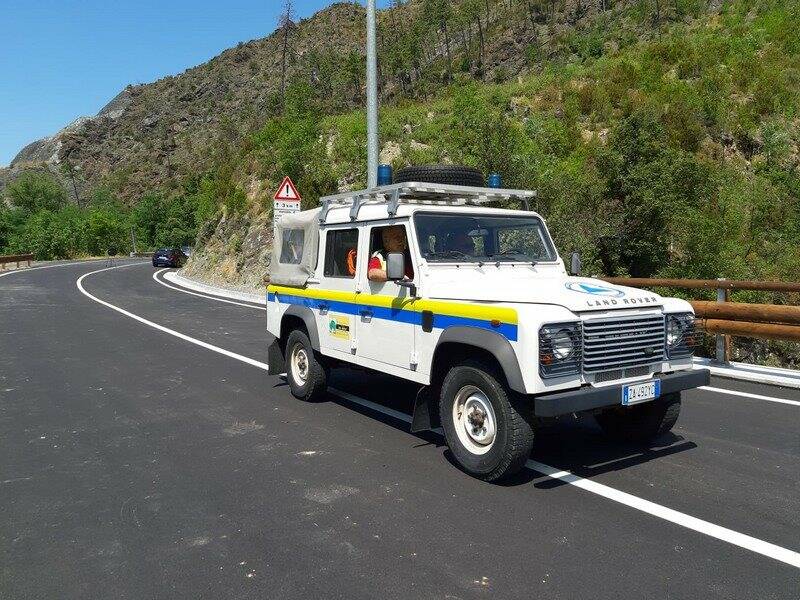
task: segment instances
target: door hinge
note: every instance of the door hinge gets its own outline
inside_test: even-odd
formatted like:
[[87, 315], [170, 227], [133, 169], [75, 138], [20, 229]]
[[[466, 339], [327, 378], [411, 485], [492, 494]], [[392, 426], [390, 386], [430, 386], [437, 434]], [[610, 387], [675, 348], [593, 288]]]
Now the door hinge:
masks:
[[351, 353], [355, 354], [357, 350], [358, 341], [354, 338], [352, 339], [351, 340], [351, 345], [350, 347]]
[[410, 355], [410, 365], [412, 368], [416, 368], [418, 364], [418, 354], [416, 351], [412, 351]]

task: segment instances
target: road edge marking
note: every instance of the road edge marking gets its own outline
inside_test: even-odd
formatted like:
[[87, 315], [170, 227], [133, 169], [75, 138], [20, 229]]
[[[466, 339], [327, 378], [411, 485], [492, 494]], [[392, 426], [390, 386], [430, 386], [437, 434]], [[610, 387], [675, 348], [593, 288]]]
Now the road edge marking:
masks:
[[528, 460], [525, 465], [532, 470], [605, 498], [686, 528], [795, 567], [800, 569], [800, 553], [712, 523], [600, 483], [583, 478], [568, 471], [560, 470], [535, 460]]
[[101, 269], [90, 272], [83, 275], [76, 280], [76, 285], [79, 291], [84, 295], [94, 301], [123, 315], [163, 332], [174, 336], [193, 344], [262, 369], [268, 371], [268, 366], [264, 363], [211, 344], [202, 341], [156, 323], [98, 298], [87, 291], [83, 286], [83, 280], [92, 275], [102, 272], [120, 268], [120, 266], [115, 266]]
[[156, 282], [168, 288], [187, 294], [226, 303], [262, 311], [266, 311], [266, 307], [254, 304], [250, 304], [213, 296], [209, 294], [205, 294], [180, 288], [165, 282], [163, 279], [158, 277], [159, 274], [169, 270], [168, 268], [163, 268], [153, 273], [152, 277]]
[[187, 289], [217, 297], [226, 298], [243, 302], [266, 306], [267, 301], [266, 296], [266, 287], [265, 285], [263, 295], [237, 291], [226, 288], [204, 283], [181, 274], [179, 270], [164, 274], [164, 279], [174, 284]]
[[[800, 553], [709, 522], [597, 482], [585, 479], [568, 471], [558, 469], [531, 459], [524, 465], [531, 470], [615, 502], [694, 531], [755, 553], [795, 567], [800, 569]], [[82, 283], [84, 279], [94, 274], [120, 268], [116, 266], [97, 270], [83, 275], [77, 279], [76, 284], [80, 292], [92, 300], [117, 312], [144, 324], [188, 342], [259, 368], [268, 372], [268, 366], [264, 363], [210, 344], [155, 323], [94, 296], [84, 289]], [[331, 393], [350, 401], [405, 422], [410, 422], [411, 416], [335, 388], [328, 388]]]
[[719, 393], [754, 399], [796, 406], [800, 406], [800, 401], [786, 399], [745, 392], [710, 386], [699, 386], [697, 389]]
[[[74, 261], [48, 265], [43, 265], [26, 268], [15, 269], [6, 271], [0, 271], [0, 278], [6, 276], [18, 273], [24, 273], [46, 269], [47, 269], [93, 263], [107, 261], [108, 259], [101, 258], [97, 259], [93, 259]], [[146, 261], [141, 261], [130, 264], [146, 264]], [[117, 265], [120, 266], [129, 266], [127, 265]], [[125, 259], [116, 259], [119, 260], [127, 260]]]

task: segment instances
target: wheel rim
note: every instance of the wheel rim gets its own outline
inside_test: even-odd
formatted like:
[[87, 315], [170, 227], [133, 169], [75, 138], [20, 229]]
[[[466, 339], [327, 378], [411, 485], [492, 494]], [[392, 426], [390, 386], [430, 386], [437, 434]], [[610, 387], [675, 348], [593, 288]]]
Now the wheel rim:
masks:
[[308, 355], [302, 344], [296, 343], [292, 349], [290, 357], [290, 362], [292, 377], [299, 385], [304, 385], [308, 379], [309, 367]]
[[491, 403], [485, 393], [475, 386], [470, 385], [462, 387], [456, 395], [453, 404], [453, 423], [460, 442], [469, 451], [474, 454], [484, 454], [490, 450], [496, 438], [497, 432], [497, 420]]

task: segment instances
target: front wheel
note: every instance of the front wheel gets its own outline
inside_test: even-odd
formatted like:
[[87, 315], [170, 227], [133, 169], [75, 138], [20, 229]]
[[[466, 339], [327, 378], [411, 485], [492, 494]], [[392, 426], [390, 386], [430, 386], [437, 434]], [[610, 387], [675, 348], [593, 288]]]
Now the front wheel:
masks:
[[321, 398], [325, 393], [327, 381], [327, 374], [325, 369], [319, 361], [307, 335], [302, 330], [293, 330], [288, 337], [285, 351], [286, 363], [285, 367], [287, 378], [292, 394], [297, 398], [307, 401], [315, 401]]
[[681, 403], [681, 396], [679, 392], [666, 395], [658, 400], [627, 407], [617, 407], [603, 410], [594, 417], [606, 436], [617, 441], [640, 443], [646, 443], [670, 431], [677, 421], [680, 413]]
[[533, 429], [512, 401], [511, 393], [502, 382], [502, 377], [492, 369], [481, 364], [470, 362], [450, 369], [443, 382], [440, 399], [440, 416], [447, 443], [458, 465], [469, 474], [487, 481], [495, 481], [514, 474], [523, 467], [532, 449], [534, 437]]

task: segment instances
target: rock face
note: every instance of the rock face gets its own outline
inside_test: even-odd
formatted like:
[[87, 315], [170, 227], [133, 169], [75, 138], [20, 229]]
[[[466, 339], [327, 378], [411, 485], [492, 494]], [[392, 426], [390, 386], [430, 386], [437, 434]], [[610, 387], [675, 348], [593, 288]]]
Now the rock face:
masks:
[[194, 279], [207, 283], [253, 293], [262, 293], [264, 289], [264, 276], [268, 274], [273, 235], [271, 217], [265, 213], [251, 212], [245, 215], [224, 216], [208, 232], [201, 232], [197, 249], [192, 255], [183, 270], [184, 274]]
[[[127, 200], [134, 201], [137, 195], [183, 173], [198, 172], [211, 163], [209, 148], [213, 142], [223, 139], [233, 142], [262, 123], [275, 108], [274, 99], [280, 88], [281, 58], [281, 32], [277, 31], [268, 37], [239, 44], [207, 62], [176, 76], [167, 77], [150, 84], [127, 87], [94, 116], [80, 118], [52, 136], [30, 143], [19, 152], [8, 168], [0, 169], [0, 189], [25, 167], [46, 167], [56, 174], [64, 160], [79, 168], [80, 178], [88, 187], [107, 182]], [[344, 54], [362, 51], [364, 46], [364, 8], [352, 3], [337, 4], [293, 25], [288, 77], [305, 65], [308, 58], [316, 53]]]

